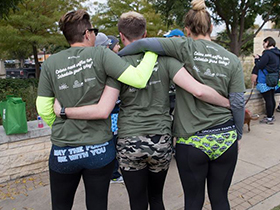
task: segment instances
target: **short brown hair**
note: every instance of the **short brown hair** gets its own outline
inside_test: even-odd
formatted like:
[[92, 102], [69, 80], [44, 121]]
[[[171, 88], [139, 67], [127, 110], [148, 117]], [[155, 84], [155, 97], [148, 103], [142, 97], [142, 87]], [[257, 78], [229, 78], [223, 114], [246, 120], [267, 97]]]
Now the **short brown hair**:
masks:
[[131, 12], [123, 13], [120, 17], [118, 23], [118, 30], [130, 41], [141, 38], [145, 34], [146, 28], [146, 20], [143, 15], [133, 11], [129, 11]]
[[195, 35], [202, 35], [206, 36], [208, 33], [210, 36], [211, 30], [211, 18], [210, 14], [206, 11], [206, 6], [204, 0], [194, 0], [190, 3], [192, 4], [192, 9], [188, 11], [188, 12], [185, 17], [185, 27], [186, 27]]
[[76, 11], [72, 11], [67, 13], [60, 18], [59, 22], [59, 26], [69, 44], [72, 44], [78, 42], [82, 42], [84, 38], [83, 34], [86, 29], [91, 28], [90, 17], [88, 13], [84, 10], [78, 10]]

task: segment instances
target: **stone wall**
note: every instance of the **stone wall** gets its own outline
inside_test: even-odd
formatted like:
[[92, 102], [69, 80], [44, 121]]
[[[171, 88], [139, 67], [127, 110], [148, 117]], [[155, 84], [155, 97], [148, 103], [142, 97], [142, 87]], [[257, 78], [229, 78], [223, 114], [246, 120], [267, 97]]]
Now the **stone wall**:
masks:
[[[255, 89], [254, 88], [251, 96], [247, 104], [246, 103], [246, 108], [250, 110], [252, 114], [264, 114], [265, 112], [265, 102], [260, 93]], [[276, 103], [276, 107], [277, 107], [280, 101], [280, 95], [278, 92], [275, 96]], [[252, 89], [247, 89], [245, 95], [245, 100], [246, 102], [250, 94], [251, 90]]]
[[19, 178], [25, 176], [39, 173], [48, 170], [48, 158], [51, 145], [50, 140], [50, 129], [45, 123], [43, 128], [37, 128], [37, 121], [32, 121], [28, 123], [28, 134], [9, 135], [7, 136], [4, 131], [3, 126], [0, 126], [0, 183], [11, 180]]

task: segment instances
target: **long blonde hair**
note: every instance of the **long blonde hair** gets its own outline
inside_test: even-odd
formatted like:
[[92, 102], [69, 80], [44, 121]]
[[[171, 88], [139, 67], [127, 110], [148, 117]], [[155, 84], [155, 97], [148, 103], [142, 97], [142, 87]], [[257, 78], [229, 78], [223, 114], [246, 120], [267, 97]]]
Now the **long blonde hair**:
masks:
[[212, 29], [211, 28], [211, 18], [210, 14], [206, 11], [206, 7], [205, 2], [204, 0], [194, 0], [190, 3], [192, 4], [192, 9], [188, 11], [188, 12], [185, 17], [185, 27], [186, 27], [195, 35], [202, 35], [207, 36], [205, 35], [210, 35]]

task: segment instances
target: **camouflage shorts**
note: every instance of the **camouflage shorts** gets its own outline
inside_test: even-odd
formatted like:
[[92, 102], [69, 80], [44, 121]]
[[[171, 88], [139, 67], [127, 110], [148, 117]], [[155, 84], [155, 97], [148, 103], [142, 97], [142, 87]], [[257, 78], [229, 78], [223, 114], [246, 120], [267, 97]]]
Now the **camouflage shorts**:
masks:
[[146, 136], [136, 136], [123, 138], [119, 138], [116, 146], [117, 150], [117, 158], [119, 162], [120, 168], [124, 170], [135, 171], [143, 169], [147, 166], [151, 172], [159, 172], [163, 170], [168, 170], [169, 166], [172, 156], [172, 151], [173, 149], [171, 136], [167, 135], [148, 135]]

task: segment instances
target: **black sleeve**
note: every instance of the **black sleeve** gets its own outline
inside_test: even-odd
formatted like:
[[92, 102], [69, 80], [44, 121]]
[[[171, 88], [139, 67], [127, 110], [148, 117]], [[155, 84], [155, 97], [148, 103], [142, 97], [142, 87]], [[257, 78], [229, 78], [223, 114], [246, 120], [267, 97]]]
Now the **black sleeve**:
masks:
[[157, 39], [158, 38], [144, 38], [139, 40], [138, 40], [128, 45], [119, 52], [118, 55], [123, 56], [127, 55], [136, 54], [143, 52], [150, 51], [154, 52], [159, 55], [166, 55], [163, 48], [161, 44]]
[[229, 99], [232, 112], [237, 132], [237, 140], [239, 140], [242, 138], [244, 121], [245, 113], [245, 112], [244, 93], [230, 93], [229, 95]]
[[261, 55], [261, 58], [256, 62], [255, 66], [257, 69], [257, 70], [261, 69], [265, 69], [265, 68], [267, 65], [269, 61], [269, 56], [268, 54], [270, 53], [264, 53], [262, 57]]

